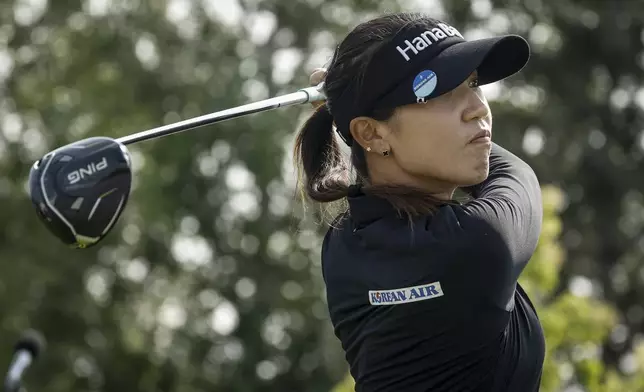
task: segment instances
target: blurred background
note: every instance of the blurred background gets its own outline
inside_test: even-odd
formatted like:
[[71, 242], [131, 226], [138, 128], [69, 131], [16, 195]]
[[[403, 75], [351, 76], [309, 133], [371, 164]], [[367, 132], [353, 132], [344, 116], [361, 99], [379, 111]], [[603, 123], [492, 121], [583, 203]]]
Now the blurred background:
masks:
[[422, 11], [451, 22], [469, 39], [510, 32], [524, 36], [532, 44], [533, 58], [521, 74], [484, 89], [495, 114], [495, 140], [530, 162], [542, 181], [546, 216], [538, 250], [521, 280], [540, 310], [548, 344], [542, 391], [644, 391], [644, 180], [644, 2], [637, 0], [133, 0], [8, 0], [0, 3], [0, 298], [0, 369], [7, 369], [17, 337], [27, 328], [38, 329], [49, 341], [46, 353], [26, 374], [28, 391], [183, 392], [214, 391], [353, 391], [342, 350], [333, 334], [325, 305], [319, 250], [322, 233], [316, 208], [299, 203], [290, 153], [295, 132], [312, 110], [308, 105], [271, 111], [132, 146], [135, 180], [131, 199], [117, 227], [101, 245], [84, 251], [66, 249], [39, 223], [28, 198], [26, 181], [31, 163], [55, 147], [97, 134], [115, 137], [304, 88], [313, 68], [326, 66], [338, 41], [361, 20], [383, 13], [401, 10]]

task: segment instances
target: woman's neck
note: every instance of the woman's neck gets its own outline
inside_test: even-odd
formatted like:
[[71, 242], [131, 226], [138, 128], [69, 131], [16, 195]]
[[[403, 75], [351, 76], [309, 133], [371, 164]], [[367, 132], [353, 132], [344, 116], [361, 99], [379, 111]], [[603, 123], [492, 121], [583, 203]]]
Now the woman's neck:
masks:
[[447, 201], [451, 200], [458, 186], [431, 178], [414, 176], [407, 173], [389, 173], [381, 171], [376, 172], [372, 172], [369, 184], [377, 186], [398, 186], [409, 187], [425, 191], [429, 194], [438, 199]]

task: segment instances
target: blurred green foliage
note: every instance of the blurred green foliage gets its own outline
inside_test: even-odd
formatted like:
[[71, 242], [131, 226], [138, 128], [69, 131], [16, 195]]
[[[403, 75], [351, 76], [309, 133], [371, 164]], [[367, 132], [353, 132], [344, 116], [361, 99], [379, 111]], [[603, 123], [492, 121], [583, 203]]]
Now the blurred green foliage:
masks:
[[328, 321], [319, 262], [321, 227], [298, 205], [290, 154], [294, 132], [311, 111], [309, 107], [282, 109], [230, 121], [130, 147], [135, 169], [133, 195], [118, 225], [101, 246], [83, 251], [67, 250], [39, 224], [24, 187], [32, 162], [53, 148], [91, 135], [119, 136], [292, 91], [308, 84], [309, 73], [329, 60], [335, 44], [359, 21], [386, 11], [415, 10], [451, 20], [468, 38], [508, 32], [519, 33], [532, 43], [533, 59], [519, 75], [486, 90], [495, 114], [494, 139], [530, 162], [543, 182], [551, 210], [538, 251], [522, 280], [540, 308], [549, 344], [543, 390], [552, 391], [573, 386], [590, 391], [642, 390], [641, 332], [644, 328], [644, 249], [643, 116], [644, 96], [644, 2], [629, 0], [502, 1], [334, 0], [101, 0], [46, 1], [0, 2], [0, 265], [0, 370], [8, 366], [14, 341], [24, 328], [39, 328], [49, 340], [48, 350], [27, 375], [27, 389], [53, 391], [328, 391], [346, 375], [346, 362]]

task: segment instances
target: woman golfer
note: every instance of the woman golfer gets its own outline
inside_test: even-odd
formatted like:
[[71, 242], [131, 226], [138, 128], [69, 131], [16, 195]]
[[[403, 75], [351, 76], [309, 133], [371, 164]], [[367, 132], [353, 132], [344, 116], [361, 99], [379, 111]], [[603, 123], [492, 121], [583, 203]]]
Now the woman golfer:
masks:
[[[516, 281], [536, 248], [543, 218], [539, 182], [530, 167], [516, 156], [492, 142], [492, 114], [479, 86], [506, 78], [522, 69], [529, 57], [529, 46], [523, 38], [511, 35], [467, 42], [455, 28], [444, 22], [417, 14], [397, 14], [381, 17], [357, 26], [339, 45], [327, 70], [312, 74], [313, 85], [323, 80], [327, 103], [320, 106], [302, 128], [296, 140], [295, 154], [303, 175], [304, 188], [309, 198], [322, 203], [345, 200], [347, 207], [332, 224], [323, 242], [322, 263], [330, 316], [359, 391], [451, 391], [533, 392], [539, 389], [545, 346], [542, 328], [530, 300]], [[344, 160], [332, 126], [351, 150], [350, 163]], [[458, 187], [472, 195], [472, 200], [461, 204], [451, 198]]]

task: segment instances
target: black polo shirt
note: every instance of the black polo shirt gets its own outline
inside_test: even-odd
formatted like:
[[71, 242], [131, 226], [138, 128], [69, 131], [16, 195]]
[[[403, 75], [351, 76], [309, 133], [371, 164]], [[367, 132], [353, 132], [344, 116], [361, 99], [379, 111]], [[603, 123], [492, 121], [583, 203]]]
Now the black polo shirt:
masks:
[[462, 205], [443, 205], [436, 214], [412, 220], [399, 216], [386, 200], [358, 192], [349, 197], [349, 212], [325, 236], [322, 252], [322, 264], [330, 315], [336, 335], [344, 348], [357, 391], [410, 391], [459, 391], [538, 392], [545, 350], [544, 336], [535, 310], [517, 280], [535, 250], [541, 228], [542, 214], [540, 187], [533, 170], [516, 156], [495, 144], [490, 159], [490, 175], [484, 182], [468, 190], [474, 199]]

